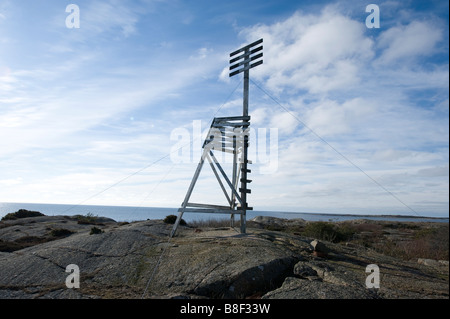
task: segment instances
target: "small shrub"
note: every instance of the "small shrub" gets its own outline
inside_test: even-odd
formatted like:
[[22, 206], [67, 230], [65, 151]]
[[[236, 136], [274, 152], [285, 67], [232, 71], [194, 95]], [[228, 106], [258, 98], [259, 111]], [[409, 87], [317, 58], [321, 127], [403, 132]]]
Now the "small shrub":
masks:
[[[381, 234], [383, 232], [383, 228], [390, 228], [392, 227], [388, 227], [374, 223], [362, 223], [360, 224], [356, 224], [352, 226], [355, 230], [355, 231], [359, 233], [364, 232], [369, 232], [379, 235], [377, 234]], [[398, 227], [397, 225], [393, 224], [390, 224], [395, 226], [393, 228], [397, 229]]]
[[103, 230], [94, 226], [95, 227], [92, 227], [90, 231], [90, 235], [96, 234], [100, 234], [104, 232]]
[[374, 249], [383, 254], [393, 256], [407, 260], [415, 260], [419, 258], [426, 258], [440, 260], [449, 260], [449, 226], [448, 225], [438, 225], [432, 228], [420, 228], [419, 225], [408, 228], [409, 230], [413, 229], [413, 230], [417, 229], [410, 238], [406, 238], [400, 241], [393, 239], [378, 241], [373, 240], [370, 245]]
[[89, 225], [104, 225], [100, 223], [98, 221], [98, 216], [94, 216], [93, 214], [89, 213], [85, 215], [76, 215], [77, 222], [78, 224]]
[[39, 244], [44, 243], [48, 241], [48, 238], [44, 237], [30, 236], [25, 236], [17, 239], [14, 242], [21, 244], [25, 246], [33, 246]]
[[[176, 215], [168, 215], [168, 217], [167, 215], [163, 221], [165, 222], [163, 223], [171, 224], [175, 224], [177, 217]], [[180, 221], [180, 225], [185, 225], [187, 224], [182, 218]]]
[[336, 237], [336, 233], [335, 228], [333, 224], [328, 222], [322, 222], [318, 221], [320, 222], [314, 222], [308, 223], [305, 227], [302, 233], [306, 236], [318, 239], [329, 241], [334, 241]]
[[414, 234], [414, 238], [417, 239], [429, 237], [433, 237], [437, 232], [437, 229], [431, 228], [425, 228], [415, 232]]
[[53, 237], [65, 237], [70, 235], [74, 233], [73, 232], [67, 229], [61, 228], [57, 228], [59, 229], [53, 229], [50, 231], [50, 235]]
[[4, 241], [0, 239], [0, 252], [11, 252], [19, 250], [23, 248], [24, 248], [22, 244], [21, 246], [19, 243], [7, 241]]
[[31, 217], [45, 216], [45, 215], [39, 212], [35, 211], [31, 211], [24, 209], [20, 209], [20, 210], [14, 213], [9, 213], [3, 217], [2, 218], [1, 220], [15, 220], [15, 219]]
[[353, 239], [354, 236], [356, 232], [356, 229], [351, 224], [343, 223], [345, 224], [340, 224], [337, 228], [337, 232], [336, 241], [338, 242], [347, 241]]
[[285, 229], [286, 228], [280, 225], [274, 224], [270, 224], [264, 227], [264, 229], [271, 231], [284, 231]]
[[351, 225], [347, 224], [336, 225], [330, 222], [311, 222], [306, 225], [303, 230], [303, 235], [305, 236], [332, 242], [339, 242], [348, 240], [352, 238], [356, 231]]

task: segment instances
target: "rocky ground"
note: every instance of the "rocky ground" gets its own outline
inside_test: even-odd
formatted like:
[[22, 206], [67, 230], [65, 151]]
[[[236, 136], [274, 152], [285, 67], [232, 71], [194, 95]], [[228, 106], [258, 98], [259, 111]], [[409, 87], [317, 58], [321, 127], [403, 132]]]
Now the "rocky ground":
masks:
[[[275, 230], [281, 224], [302, 227], [308, 222], [301, 220], [282, 220], [274, 218], [256, 218], [249, 226], [247, 234], [241, 234], [229, 227], [203, 228], [180, 227], [178, 234], [169, 241], [168, 236], [172, 227], [159, 220], [150, 220], [130, 223], [119, 223], [106, 218], [86, 218], [63, 216], [38, 216], [0, 222], [0, 298], [160, 298], [218, 298], [311, 299], [433, 298], [449, 298], [448, 262], [425, 259], [406, 260], [382, 254], [364, 246], [351, 243], [335, 243], [323, 241], [312, 243], [315, 238], [306, 237], [294, 232]], [[66, 280], [71, 273], [66, 271], [66, 266], [76, 264], [80, 271], [80, 288], [67, 289]], [[373, 264], [379, 267], [379, 288], [366, 288], [366, 279], [371, 273], [366, 271], [366, 267]]]

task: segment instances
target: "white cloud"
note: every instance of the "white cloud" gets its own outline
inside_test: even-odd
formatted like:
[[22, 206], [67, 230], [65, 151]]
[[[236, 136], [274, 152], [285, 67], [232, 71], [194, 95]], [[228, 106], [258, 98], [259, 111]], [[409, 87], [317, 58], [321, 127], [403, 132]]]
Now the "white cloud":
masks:
[[224, 67], [226, 68], [223, 68], [219, 76], [219, 80], [224, 81], [222, 82], [228, 83], [230, 82], [229, 73], [229, 67]]
[[86, 29], [89, 35], [92, 36], [97, 33], [109, 32], [118, 29], [120, 30], [120, 34], [127, 37], [136, 32], [136, 24], [138, 21], [138, 15], [133, 7], [117, 1], [94, 1], [89, 3], [89, 6], [81, 12], [83, 25], [80, 28]]
[[242, 99], [235, 99], [230, 101], [229, 101], [225, 103], [222, 105], [222, 109], [235, 108], [239, 107], [240, 105], [241, 109], [243, 104]]
[[[266, 122], [269, 115], [269, 110], [266, 108], [258, 108], [256, 109], [251, 111], [251, 125], [255, 126], [256, 127], [260, 127], [267, 124], [266, 123]], [[242, 101], [239, 102], [242, 104]]]
[[279, 112], [281, 113], [274, 114], [271, 119], [270, 126], [272, 128], [278, 128], [280, 134], [284, 134], [288, 135], [293, 133], [297, 127], [299, 123], [295, 117], [291, 114], [287, 112]]
[[16, 177], [18, 178], [8, 179], [0, 180], [0, 185], [2, 185], [4, 187], [9, 187], [22, 184], [23, 182], [23, 178], [21, 177]]
[[358, 83], [358, 72], [365, 62], [373, 56], [372, 48], [374, 44], [372, 40], [364, 36], [364, 27], [359, 23], [343, 15], [332, 7], [327, 7], [318, 15], [304, 15], [298, 12], [286, 20], [269, 26], [265, 25], [259, 25], [244, 30], [242, 34], [248, 41], [262, 37], [264, 41], [264, 68], [256, 69], [253, 73], [259, 78], [268, 78], [267, 83], [270, 89], [278, 92], [289, 87], [300, 89], [306, 89], [314, 93], [320, 93], [340, 89], [344, 89], [353, 84]]
[[2, 66], [0, 66], [0, 92], [3, 93], [10, 91], [14, 88], [14, 84], [17, 83], [17, 79], [11, 73], [11, 72], [10, 68]]
[[[25, 150], [31, 147], [52, 149], [57, 145], [68, 145], [68, 139], [75, 138], [83, 131], [102, 124], [123, 113], [149, 105], [156, 111], [158, 107], [155, 103], [183, 87], [191, 84], [213, 67], [214, 55], [199, 65], [181, 65], [182, 63], [173, 64], [161, 74], [160, 70], [144, 65], [125, 67], [116, 69], [117, 74], [91, 74], [90, 68], [95, 66], [101, 57], [81, 55], [66, 65], [50, 67], [46, 69], [39, 67], [35, 69], [7, 71], [0, 78], [0, 88], [3, 94], [0, 99], [9, 103], [0, 109], [0, 136], [10, 136], [9, 139], [0, 138], [0, 156], [4, 156]], [[70, 75], [80, 73], [90, 75], [81, 80]]]
[[417, 172], [418, 175], [428, 177], [448, 177], [449, 175], [449, 167], [448, 165], [446, 166], [442, 166], [425, 168], [421, 169]]
[[197, 50], [195, 55], [189, 58], [195, 61], [196, 59], [198, 63], [198, 60], [202, 60], [209, 56], [214, 50], [209, 48], [203, 47]]
[[373, 153], [373, 159], [379, 162], [384, 163], [388, 163], [392, 165], [396, 165], [411, 166], [417, 167], [418, 164], [421, 165], [435, 161], [439, 161], [442, 157], [438, 154], [435, 154], [427, 152], [422, 152], [409, 150], [393, 149], [383, 149]]
[[402, 59], [418, 57], [431, 54], [431, 53], [435, 52], [437, 43], [442, 40], [442, 31], [429, 23], [420, 21], [412, 21], [410, 24], [393, 27], [383, 32], [380, 36], [377, 42], [377, 46], [383, 50], [377, 62], [383, 64], [387, 64], [397, 62]]
[[340, 104], [332, 100], [324, 100], [305, 113], [305, 121], [309, 127], [311, 129], [321, 136], [325, 137], [352, 132], [362, 124], [370, 121], [370, 115], [375, 112], [374, 107], [371, 102], [361, 98], [356, 98]]

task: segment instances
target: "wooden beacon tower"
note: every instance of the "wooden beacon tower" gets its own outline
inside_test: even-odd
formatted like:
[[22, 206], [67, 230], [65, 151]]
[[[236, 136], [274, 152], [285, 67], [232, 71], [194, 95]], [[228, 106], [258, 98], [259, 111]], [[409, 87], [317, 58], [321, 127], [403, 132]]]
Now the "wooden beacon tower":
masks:
[[[248, 175], [251, 171], [247, 166], [252, 163], [248, 158], [250, 116], [248, 111], [249, 101], [249, 70], [263, 63], [262, 43], [264, 39], [260, 39], [235, 51], [230, 54], [230, 77], [244, 72], [243, 91], [243, 116], [225, 117], [214, 118], [204, 143], [202, 155], [184, 200], [178, 211], [179, 213], [170, 236], [174, 236], [183, 214], [191, 212], [200, 213], [210, 213], [229, 214], [231, 218], [231, 227], [234, 227], [234, 214], [240, 214], [240, 233], [246, 233], [246, 211], [254, 209], [247, 204], [247, 195], [252, 191], [247, 187], [250, 182]], [[226, 198], [229, 205], [225, 206], [195, 203], [189, 202], [191, 195], [204, 164], [207, 160]], [[233, 162], [230, 180], [214, 154], [215, 151], [233, 153]], [[219, 175], [223, 176], [224, 183]]]

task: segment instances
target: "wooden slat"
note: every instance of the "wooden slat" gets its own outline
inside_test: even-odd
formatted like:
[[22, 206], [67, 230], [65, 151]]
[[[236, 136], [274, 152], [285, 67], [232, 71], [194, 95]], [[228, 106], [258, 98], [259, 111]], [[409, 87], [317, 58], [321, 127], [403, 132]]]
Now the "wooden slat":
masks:
[[[252, 160], [247, 160], [247, 164], [253, 164]], [[242, 162], [245, 160], [241, 158], [240, 159], [239, 157], [239, 161]]]
[[217, 144], [223, 148], [229, 148], [233, 149], [233, 143], [231, 142], [218, 142]]
[[233, 127], [242, 126], [246, 126], [250, 125], [250, 122], [248, 121], [235, 122], [227, 121], [218, 121], [213, 123], [211, 128], [220, 127], [226, 127], [228, 126]]
[[248, 67], [240, 69], [229, 74], [229, 77], [231, 77], [245, 71], [257, 66], [264, 63], [263, 62], [262, 60], [257, 62], [253, 64], [252, 64]]
[[229, 123], [231, 122], [223, 122], [221, 123], [213, 123], [213, 125], [211, 125], [215, 128], [230, 127], [232, 127], [249, 126], [250, 124], [249, 122]]
[[214, 150], [217, 151], [224, 152], [232, 154], [234, 154], [234, 150], [230, 149], [217, 147], [213, 147]]
[[[184, 211], [184, 213], [206, 213], [225, 214], [240, 214], [242, 213], [238, 210], [226, 209], [217, 209], [199, 208], [185, 208]], [[181, 208], [177, 210], [180, 212], [183, 209]]]
[[261, 54], [258, 54], [242, 61], [240, 62], [230, 66], [229, 69], [230, 71], [242, 65], [244, 65], [260, 58], [263, 56], [263, 53], [259, 53]]
[[226, 138], [224, 139], [212, 139], [210, 143], [214, 146], [231, 147], [232, 149], [233, 145], [233, 140], [231, 139]]
[[[222, 145], [222, 143], [220, 142], [214, 143], [216, 142], [211, 142], [213, 143], [208, 143], [203, 146], [203, 148], [207, 147], [207, 148], [216, 150], [225, 151], [233, 152], [234, 150], [233, 146], [231, 144], [229, 145]], [[238, 145], [239, 147], [241, 146], [239, 145]]]
[[231, 57], [250, 48], [263, 42], [263, 40], [262, 38], [258, 40], [237, 50], [231, 53], [230, 52], [230, 57]]
[[224, 135], [224, 138], [225, 142], [229, 142], [233, 143], [235, 140], [238, 145], [244, 142], [244, 134], [239, 135], [237, 134], [230, 135], [232, 134], [229, 135]]
[[251, 117], [249, 116], [238, 116], [234, 117], [218, 117], [214, 118], [214, 121], [218, 120], [219, 121], [225, 120], [227, 121], [240, 120], [244, 121], [245, 120], [249, 121]]
[[217, 209], [221, 209], [226, 210], [231, 208], [227, 206], [215, 205], [208, 204], [192, 203], [187, 203], [186, 207], [193, 207], [202, 208]]
[[261, 46], [259, 47], [241, 55], [230, 60], [229, 63], [231, 64], [237, 61], [255, 53], [262, 50], [263, 48], [263, 46]]

